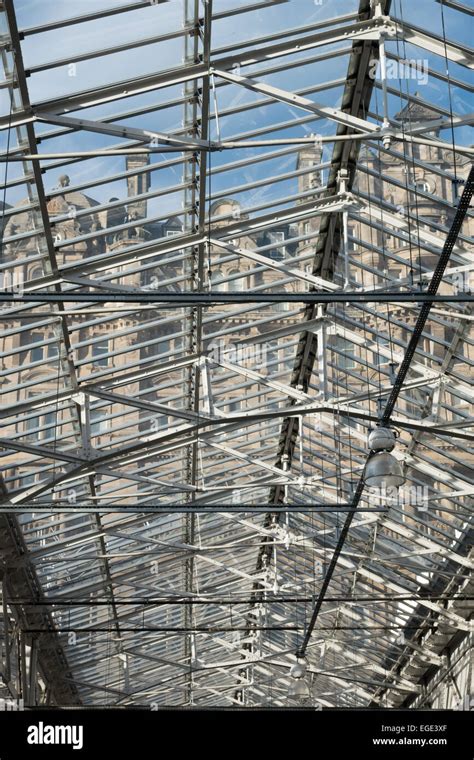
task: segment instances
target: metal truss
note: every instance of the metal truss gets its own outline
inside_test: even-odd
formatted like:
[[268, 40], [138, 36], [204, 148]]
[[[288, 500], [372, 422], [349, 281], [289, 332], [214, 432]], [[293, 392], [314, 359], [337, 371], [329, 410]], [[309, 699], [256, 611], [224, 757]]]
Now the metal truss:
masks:
[[[386, 0], [317, 3], [276, 0], [238, 2], [223, 9], [210, 0], [126, 2], [58, 20], [45, 3], [26, 18], [22, 4], [2, 3], [0, 157], [4, 180], [0, 256], [1, 387], [0, 530], [1, 623], [0, 696], [33, 705], [237, 707], [285, 706], [294, 657], [306, 657], [314, 707], [453, 707], [445, 685], [455, 677], [461, 703], [471, 687], [465, 674], [472, 641], [473, 352], [472, 173], [472, 51], [465, 41], [466, 5], [448, 0], [424, 0], [423, 24], [416, 3]], [[364, 484], [368, 431], [382, 422], [398, 431], [396, 454], [407, 481], [397, 496], [371, 492]]]

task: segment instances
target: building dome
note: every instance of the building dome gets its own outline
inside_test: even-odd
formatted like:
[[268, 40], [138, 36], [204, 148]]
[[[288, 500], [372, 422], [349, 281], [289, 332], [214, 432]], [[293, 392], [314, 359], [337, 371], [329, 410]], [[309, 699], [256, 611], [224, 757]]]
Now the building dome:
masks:
[[215, 226], [225, 226], [235, 220], [242, 218], [247, 218], [248, 214], [241, 214], [241, 205], [237, 200], [230, 198], [223, 198], [212, 202], [210, 209], [210, 214], [214, 221]]
[[[76, 230], [88, 233], [94, 226], [99, 224], [98, 215], [93, 213], [76, 219], [75, 213], [98, 206], [98, 202], [86, 195], [77, 191], [72, 191], [59, 194], [54, 193], [51, 197], [47, 195], [47, 210], [52, 221], [56, 217], [69, 217], [63, 221], [70, 226], [71, 221], [75, 220]], [[20, 211], [12, 216], [5, 227], [5, 238], [34, 229], [34, 217], [33, 210], [27, 207], [25, 211]], [[14, 206], [19, 209], [24, 206], [29, 207], [31, 203], [30, 198], [25, 198]]]
[[[78, 212], [93, 208], [98, 205], [98, 201], [78, 191], [73, 190], [59, 194], [55, 192], [52, 197], [47, 196], [47, 207], [50, 217], [69, 215], [74, 219], [74, 212]], [[98, 214], [92, 214], [79, 217], [77, 221], [81, 230], [87, 232], [91, 230], [95, 223], [97, 229], [99, 222]]]
[[[53, 234], [57, 240], [69, 240], [101, 228], [98, 212], [78, 216], [79, 212], [84, 212], [97, 206], [98, 202], [83, 193], [76, 191], [67, 191], [69, 179], [65, 174], [60, 180], [59, 187], [46, 196], [47, 210], [52, 226]], [[37, 225], [36, 210], [31, 208], [31, 201], [28, 197], [15, 204], [15, 213], [11, 215], [5, 228], [5, 244], [4, 253], [7, 260], [16, 258], [20, 249], [23, 254], [29, 250], [36, 250], [38, 240], [36, 234], [26, 238], [22, 237], [15, 241], [15, 237], [34, 230]], [[89, 255], [95, 250], [96, 246], [93, 241], [89, 240], [76, 244], [71, 248], [64, 249], [69, 254], [74, 253], [83, 257]]]

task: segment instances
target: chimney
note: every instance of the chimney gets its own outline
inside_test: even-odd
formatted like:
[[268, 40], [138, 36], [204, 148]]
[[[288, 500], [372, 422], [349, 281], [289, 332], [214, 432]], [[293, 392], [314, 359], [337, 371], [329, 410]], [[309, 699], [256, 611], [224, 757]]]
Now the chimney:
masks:
[[[307, 203], [315, 200], [322, 196], [314, 195], [310, 191], [321, 188], [323, 179], [321, 170], [317, 168], [322, 161], [323, 150], [322, 145], [315, 135], [315, 143], [304, 147], [299, 150], [297, 155], [296, 170], [309, 169], [305, 174], [298, 175], [298, 189], [299, 193], [309, 193], [296, 202], [298, 203]], [[314, 250], [316, 243], [316, 233], [319, 231], [320, 217], [314, 217], [305, 219], [297, 224], [297, 229], [298, 235], [313, 235], [306, 240], [299, 243], [299, 250], [304, 252], [307, 248]], [[315, 167], [314, 171], [311, 167]]]
[[[140, 173], [127, 177], [127, 195], [130, 200], [139, 195], [149, 192], [150, 184], [150, 172], [140, 172], [141, 169], [149, 165], [149, 156], [147, 155], [137, 155], [127, 156], [126, 161], [126, 171], [137, 171]], [[140, 200], [136, 202], [129, 202], [127, 205], [129, 215], [132, 214], [138, 218], [145, 218], [147, 215], [147, 200]]]
[[[301, 148], [298, 152], [296, 169], [309, 169], [310, 167], [319, 165], [322, 160], [322, 146], [317, 144]], [[321, 187], [322, 178], [320, 168], [299, 176], [298, 181], [299, 192], [302, 192]], [[307, 202], [311, 200], [311, 196], [306, 196], [301, 202]]]

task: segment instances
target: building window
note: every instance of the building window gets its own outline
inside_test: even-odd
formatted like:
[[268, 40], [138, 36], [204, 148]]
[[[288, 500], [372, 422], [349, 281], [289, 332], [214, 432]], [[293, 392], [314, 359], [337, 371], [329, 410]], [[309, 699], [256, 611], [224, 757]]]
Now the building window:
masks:
[[52, 332], [48, 336], [48, 340], [54, 340], [54, 342], [50, 343], [47, 347], [47, 354], [48, 358], [57, 358], [59, 353], [58, 349], [58, 345], [56, 337]]
[[50, 411], [43, 414], [42, 426], [42, 430], [40, 430], [40, 437], [43, 439], [50, 439], [56, 437], [56, 432], [57, 416], [55, 411]]
[[92, 344], [92, 349], [93, 365], [97, 367], [101, 367], [108, 366], [109, 341], [104, 339]]
[[418, 180], [416, 183], [416, 187], [417, 191], [426, 192], [430, 192], [430, 188], [429, 183], [425, 180]]
[[461, 197], [463, 190], [463, 185], [465, 185], [465, 180], [463, 179], [452, 180], [452, 197], [453, 203], [457, 203], [458, 199]]
[[[374, 350], [374, 364], [378, 366], [384, 365], [388, 366], [390, 362], [390, 358], [386, 354], [379, 351]], [[389, 340], [385, 338], [378, 337], [376, 341], [379, 346], [385, 348], [389, 348], [390, 344]]]
[[279, 372], [279, 358], [278, 341], [270, 341], [267, 346], [266, 357], [267, 369], [269, 373], [273, 374]]
[[239, 270], [234, 269], [229, 272], [230, 278], [228, 282], [228, 291], [233, 292], [238, 292], [243, 290], [243, 278], [239, 276]]
[[150, 432], [155, 433], [161, 430], [168, 428], [168, 415], [159, 414], [151, 418], [150, 423]]
[[161, 340], [161, 341], [157, 343], [157, 351], [158, 355], [161, 355], [169, 353], [170, 349], [170, 345], [169, 340]]
[[285, 346], [283, 350], [283, 357], [284, 355], [283, 363], [283, 367], [285, 371], [291, 371], [294, 369], [296, 352], [295, 346]]
[[31, 417], [26, 420], [26, 433], [28, 437], [38, 439], [39, 436], [40, 419], [38, 415], [37, 417]]
[[222, 270], [218, 269], [211, 273], [211, 288], [222, 288], [222, 282], [224, 278], [224, 276]]
[[450, 399], [449, 404], [453, 407], [458, 411], [465, 411], [468, 415], [471, 407], [471, 402], [468, 400], [457, 395], [454, 395], [454, 393], [450, 393]]
[[[26, 420], [25, 425], [26, 434], [29, 438], [37, 441], [54, 438], [55, 436], [55, 428], [57, 421], [57, 417], [56, 410], [51, 409]], [[39, 394], [35, 393], [31, 393], [27, 396], [31, 401]]]
[[32, 343], [30, 351], [30, 362], [38, 362], [43, 361], [44, 357], [44, 351], [45, 347], [43, 343], [44, 337], [41, 333], [33, 333], [31, 336], [31, 341]]
[[355, 235], [355, 227], [349, 225], [348, 230], [348, 251], [351, 252], [356, 252], [358, 249], [354, 239], [353, 239]]
[[43, 360], [44, 350], [44, 346], [42, 345], [37, 345], [39, 346], [34, 346], [31, 351], [31, 361], [34, 362], [38, 362]]
[[[279, 435], [281, 426], [281, 418], [276, 417], [268, 419], [262, 428], [262, 434], [261, 441], [262, 445], [265, 445], [265, 439], [272, 436], [274, 437]], [[278, 402], [274, 401], [267, 405], [268, 411], [278, 411], [279, 407]]]
[[342, 337], [336, 337], [333, 342], [331, 349], [334, 353], [334, 361], [337, 367], [345, 370], [355, 368], [355, 360], [352, 355], [354, 351], [354, 347], [352, 343]]
[[21, 478], [21, 487], [26, 488], [31, 486], [34, 485], [35, 481], [35, 474], [29, 474]]
[[33, 344], [30, 351], [30, 358], [31, 362], [40, 362], [47, 358], [49, 359], [58, 357], [58, 348], [56, 336], [52, 333], [51, 333], [46, 336], [47, 340], [51, 340], [55, 341], [46, 345], [43, 342], [46, 338], [41, 334], [37, 333], [32, 335]]
[[282, 244], [285, 240], [285, 233], [282, 231], [273, 231], [268, 234], [269, 239], [272, 244], [278, 245], [278, 247], [270, 251], [270, 257], [273, 259], [280, 260], [284, 258], [286, 251], [286, 247]]
[[107, 429], [108, 425], [108, 421], [104, 410], [95, 408], [96, 409], [90, 409], [90, 429], [91, 437], [95, 437], [103, 434]]
[[415, 419], [419, 418], [420, 411], [426, 404], [429, 395], [426, 389], [416, 388], [410, 390], [403, 396], [403, 400], [405, 407], [405, 411], [408, 416]]
[[146, 190], [145, 179], [145, 175], [143, 174], [137, 174], [136, 179], [137, 195], [144, 193]]

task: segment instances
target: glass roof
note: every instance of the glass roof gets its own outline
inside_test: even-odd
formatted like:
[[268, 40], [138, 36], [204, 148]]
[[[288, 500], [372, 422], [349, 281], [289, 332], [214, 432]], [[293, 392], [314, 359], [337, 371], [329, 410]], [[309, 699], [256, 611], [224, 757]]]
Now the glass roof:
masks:
[[[285, 706], [294, 657], [307, 658], [313, 703], [324, 707], [411, 706], [421, 695], [420, 678], [454, 634], [469, 631], [473, 469], [472, 198], [472, 67], [467, 5], [456, 2], [389, 0], [205, 0], [77, 0], [72, 4], [13, 0], [1, 13], [0, 155], [2, 163], [1, 317], [2, 397], [0, 547], [5, 559], [3, 597], [11, 624], [20, 621], [30, 647], [38, 646], [38, 703], [121, 706]], [[405, 480], [399, 490], [379, 491], [366, 483], [370, 431], [380, 425], [396, 432], [394, 453]]]

